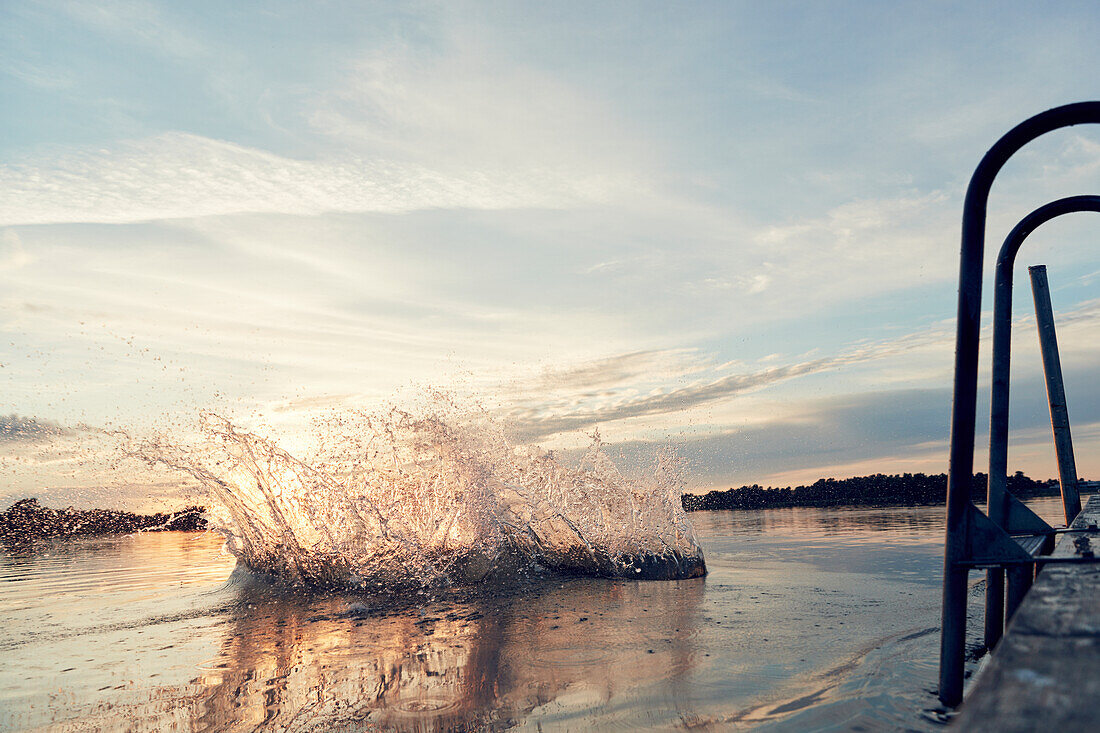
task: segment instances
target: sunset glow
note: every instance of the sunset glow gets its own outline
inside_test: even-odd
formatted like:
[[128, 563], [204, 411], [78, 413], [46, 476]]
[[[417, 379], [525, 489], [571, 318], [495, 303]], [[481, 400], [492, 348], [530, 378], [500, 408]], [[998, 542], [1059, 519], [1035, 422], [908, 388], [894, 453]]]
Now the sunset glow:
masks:
[[[295, 4], [58, 3], [5, 3], [0, 18], [0, 279], [0, 505], [33, 491], [79, 504], [139, 504], [171, 494], [171, 479], [112, 464], [104, 432], [194, 431], [202, 410], [224, 415], [292, 448], [309, 446], [312, 421], [335, 410], [376, 410], [440, 388], [509, 424], [516, 440], [566, 452], [584, 447], [596, 428], [611, 454], [642, 466], [668, 442], [688, 461], [689, 490], [753, 483], [785, 485], [827, 476], [945, 470], [960, 214], [966, 177], [988, 145], [1012, 123], [1051, 105], [1098, 96], [1095, 75], [1063, 75], [1065, 58], [1081, 69], [1100, 63], [1100, 18], [1087, 2], [993, 12], [978, 4], [862, 3], [859, 14], [820, 4], [711, 3], [687, 11], [663, 4], [346, 4], [320, 12]], [[1049, 264], [1080, 471], [1090, 478], [1100, 470], [1100, 390], [1084, 369], [1100, 355], [1096, 217], [1084, 213], [1052, 223], [1028, 241], [1019, 264]], [[1040, 141], [1009, 165], [993, 192], [988, 240], [993, 251], [1015, 222], [1041, 202], [1100, 189], [1100, 136], [1076, 128]], [[1011, 467], [1045, 479], [1056, 474], [1025, 274], [1018, 277]]]

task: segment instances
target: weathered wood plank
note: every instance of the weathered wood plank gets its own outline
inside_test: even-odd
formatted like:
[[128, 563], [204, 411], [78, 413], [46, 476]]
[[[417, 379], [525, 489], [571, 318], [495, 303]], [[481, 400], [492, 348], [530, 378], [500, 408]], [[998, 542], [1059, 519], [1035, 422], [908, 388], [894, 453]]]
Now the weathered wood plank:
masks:
[[[1067, 732], [1100, 730], [1100, 564], [1055, 565], [1046, 565], [1017, 612], [993, 656], [972, 689], [952, 725], [955, 729], [1004, 733], [1045, 730]], [[1052, 556], [1080, 555], [1081, 537], [1089, 537], [1089, 547], [1100, 556], [1100, 532], [1065, 533]], [[1100, 494], [1093, 497], [1072, 525], [1075, 530], [1100, 523]]]

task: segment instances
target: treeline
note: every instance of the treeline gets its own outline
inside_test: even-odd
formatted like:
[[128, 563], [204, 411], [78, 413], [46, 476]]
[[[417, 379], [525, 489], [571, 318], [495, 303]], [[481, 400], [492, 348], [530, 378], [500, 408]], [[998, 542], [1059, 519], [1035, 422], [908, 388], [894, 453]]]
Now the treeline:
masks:
[[30, 541], [38, 538], [132, 533], [139, 531], [192, 531], [205, 529], [207, 525], [203, 515], [205, 510], [201, 507], [191, 507], [175, 512], [144, 515], [121, 511], [103, 510], [51, 509], [40, 505], [36, 499], [30, 498], [16, 502], [7, 511], [0, 513], [0, 539], [7, 543]]
[[[820, 479], [812, 484], [782, 488], [765, 488], [758, 485], [744, 486], [723, 491], [714, 490], [704, 495], [684, 494], [681, 500], [686, 511], [709, 510], [757, 509], [788, 507], [870, 506], [944, 504], [946, 499], [947, 474], [906, 473], [898, 475], [879, 474], [845, 479]], [[1058, 495], [1060, 490], [1057, 480], [1039, 481], [1030, 478], [1019, 471], [1007, 478], [1007, 489], [1019, 498]], [[985, 501], [987, 479], [985, 474], [979, 473], [973, 476], [970, 486], [971, 500]]]

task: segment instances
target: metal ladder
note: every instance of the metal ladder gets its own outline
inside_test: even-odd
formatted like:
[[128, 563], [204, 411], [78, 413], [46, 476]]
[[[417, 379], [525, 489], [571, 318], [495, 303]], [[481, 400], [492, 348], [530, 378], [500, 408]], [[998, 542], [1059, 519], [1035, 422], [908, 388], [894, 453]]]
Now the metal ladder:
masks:
[[[971, 570], [987, 569], [986, 642], [991, 648], [1002, 633], [1005, 615], [1004, 578], [1008, 574], [1008, 616], [1019, 605], [1039, 565], [1048, 562], [1096, 562], [1094, 557], [1043, 558], [1057, 532], [1007, 491], [1007, 448], [1012, 269], [1018, 248], [1036, 227], [1057, 216], [1077, 211], [1100, 211], [1100, 196], [1080, 196], [1057, 200], [1032, 212], [1012, 230], [1001, 249], [996, 270], [993, 347], [994, 365], [991, 402], [990, 465], [987, 492], [989, 516], [979, 510], [970, 500], [975, 437], [982, 278], [987, 203], [993, 180], [1010, 157], [1028, 142], [1048, 132], [1075, 124], [1100, 123], [1100, 101], [1070, 104], [1045, 111], [1015, 126], [990, 148], [973, 173], [966, 194], [963, 213], [955, 366], [948, 476], [939, 687], [939, 699], [947, 706], [956, 707], [962, 700], [965, 646], [968, 575]], [[1044, 358], [1067, 525], [1081, 508], [1064, 401], [1059, 368], [1054, 387], [1045, 346]], [[1058, 360], [1051, 317], [1048, 328], [1055, 366]], [[1045, 281], [1045, 269], [1032, 277]], [[1036, 293], [1037, 310], [1042, 308], [1038, 289]], [[1049, 315], [1049, 296], [1045, 296]]]

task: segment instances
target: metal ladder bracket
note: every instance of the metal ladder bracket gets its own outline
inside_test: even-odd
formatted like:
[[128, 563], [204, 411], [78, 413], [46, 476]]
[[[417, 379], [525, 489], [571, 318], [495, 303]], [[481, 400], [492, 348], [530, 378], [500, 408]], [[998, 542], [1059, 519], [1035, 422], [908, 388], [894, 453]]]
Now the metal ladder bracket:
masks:
[[1027, 552], [1000, 527], [973, 505], [969, 505], [967, 516], [968, 525], [966, 555], [968, 560], [976, 566], [992, 566], [1006, 564], [1029, 563], [1034, 561], [1032, 556]]
[[1053, 528], [1010, 492], [1005, 491], [1005, 530], [1010, 534], [1049, 534], [1053, 532]]

